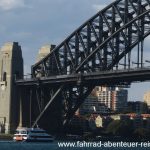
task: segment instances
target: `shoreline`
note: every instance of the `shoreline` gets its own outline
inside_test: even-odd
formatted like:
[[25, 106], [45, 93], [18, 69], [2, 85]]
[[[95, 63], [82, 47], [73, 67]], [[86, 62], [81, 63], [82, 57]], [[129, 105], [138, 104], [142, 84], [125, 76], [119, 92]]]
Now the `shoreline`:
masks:
[[[133, 142], [137, 141], [135, 142], [140, 142], [149, 141], [149, 139], [145, 138], [137, 138], [129, 137], [131, 138], [127, 137], [129, 138], [125, 137], [127, 138], [123, 137], [121, 137], [115, 136], [117, 137], [111, 136], [99, 136], [101, 137], [93, 138], [85, 138], [87, 139], [83, 138], [79, 137], [80, 138], [73, 138], [69, 137], [69, 138], [67, 137], [63, 138], [65, 137], [60, 137], [58, 138], [57, 136], [56, 140], [59, 141], [65, 140], [66, 141], [104, 141], [102, 142], [109, 141], [113, 141], [115, 142], [120, 141]], [[6, 141], [4, 140], [13, 141], [13, 134], [0, 134], [0, 141]]]
[[13, 134], [0, 134], [0, 140], [12, 140], [13, 138]]

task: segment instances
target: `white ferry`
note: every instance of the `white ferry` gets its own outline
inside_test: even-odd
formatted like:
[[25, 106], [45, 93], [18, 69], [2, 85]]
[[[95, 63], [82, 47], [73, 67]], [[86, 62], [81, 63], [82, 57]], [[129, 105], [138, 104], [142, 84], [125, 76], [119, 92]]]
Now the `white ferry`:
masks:
[[54, 140], [54, 137], [46, 133], [45, 130], [38, 128], [19, 128], [15, 131], [17, 132], [14, 134], [13, 140], [16, 141], [22, 141], [33, 142], [31, 141], [36, 142], [49, 142]]

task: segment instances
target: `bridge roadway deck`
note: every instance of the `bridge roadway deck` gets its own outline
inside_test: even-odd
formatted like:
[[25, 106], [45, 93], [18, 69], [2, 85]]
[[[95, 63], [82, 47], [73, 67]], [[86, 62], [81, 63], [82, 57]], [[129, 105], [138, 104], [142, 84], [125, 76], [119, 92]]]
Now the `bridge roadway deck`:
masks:
[[83, 85], [89, 84], [94, 82], [95, 83], [98, 85], [105, 84], [116, 84], [126, 82], [131, 83], [129, 82], [140, 81], [146, 81], [150, 80], [150, 68], [136, 68], [134, 69], [127, 70], [109, 71], [104, 71], [92, 73], [82, 74], [65, 75], [61, 75], [46, 77], [36, 78], [24, 79], [20, 80], [16, 80], [15, 82], [17, 86], [26, 86], [43, 85], [59, 85], [64, 84], [68, 85], [85, 84]]

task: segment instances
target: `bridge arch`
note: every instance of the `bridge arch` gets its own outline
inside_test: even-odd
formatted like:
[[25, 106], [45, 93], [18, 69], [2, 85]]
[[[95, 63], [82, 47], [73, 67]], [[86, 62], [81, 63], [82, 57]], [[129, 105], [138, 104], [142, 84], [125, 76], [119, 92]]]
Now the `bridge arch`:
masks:
[[[120, 59], [125, 58], [127, 53], [131, 52], [134, 47], [140, 43], [140, 41], [143, 46], [143, 39], [149, 35], [150, 13], [149, 15], [150, 1], [148, 0], [117, 0], [99, 12], [87, 21], [76, 30], [69, 36], [48, 55], [43, 59], [34, 65], [32, 67], [32, 71], [33, 77], [40, 76], [49, 77], [47, 76], [55, 75], [70, 74], [83, 72], [84, 73], [89, 72], [93, 72], [97, 70], [101, 71], [103, 70], [112, 69], [115, 65], [118, 67]], [[128, 64], [123, 64], [130, 67], [131, 59], [128, 55]], [[143, 63], [142, 58], [140, 63], [140, 55], [137, 61], [138, 66]], [[52, 65], [56, 66], [55, 70]], [[139, 47], [138, 49], [138, 54], [139, 53]]]

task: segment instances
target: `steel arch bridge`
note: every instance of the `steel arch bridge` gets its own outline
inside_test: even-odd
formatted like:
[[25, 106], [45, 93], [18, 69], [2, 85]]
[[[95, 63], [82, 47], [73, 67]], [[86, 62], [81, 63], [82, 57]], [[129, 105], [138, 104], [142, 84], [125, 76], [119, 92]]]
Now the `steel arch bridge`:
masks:
[[[36, 64], [32, 66], [32, 80], [43, 78], [41, 79], [46, 79], [52, 76], [59, 76], [79, 74], [80, 78], [76, 84], [70, 85], [66, 83], [49, 86], [37, 86], [36, 91], [40, 91], [35, 94], [40, 93], [37, 97], [37, 102], [39, 109], [39, 111], [36, 116], [34, 121], [33, 126], [40, 120], [45, 112], [53, 101], [59, 97], [63, 100], [63, 104], [64, 124], [67, 124], [84, 100], [91, 92], [96, 85], [96, 81], [90, 82], [89, 84], [85, 84], [82, 81], [82, 76], [90, 73], [94, 73], [106, 71], [110, 72], [111, 71], [123, 69], [131, 69], [132, 67], [143, 68], [144, 64], [144, 40], [150, 33], [150, 0], [116, 0], [91, 18], [83, 24], [69, 36], [59, 45], [55, 48], [44, 58]], [[49, 100], [45, 103], [42, 97], [41, 91], [49, 93], [47, 96]]]

